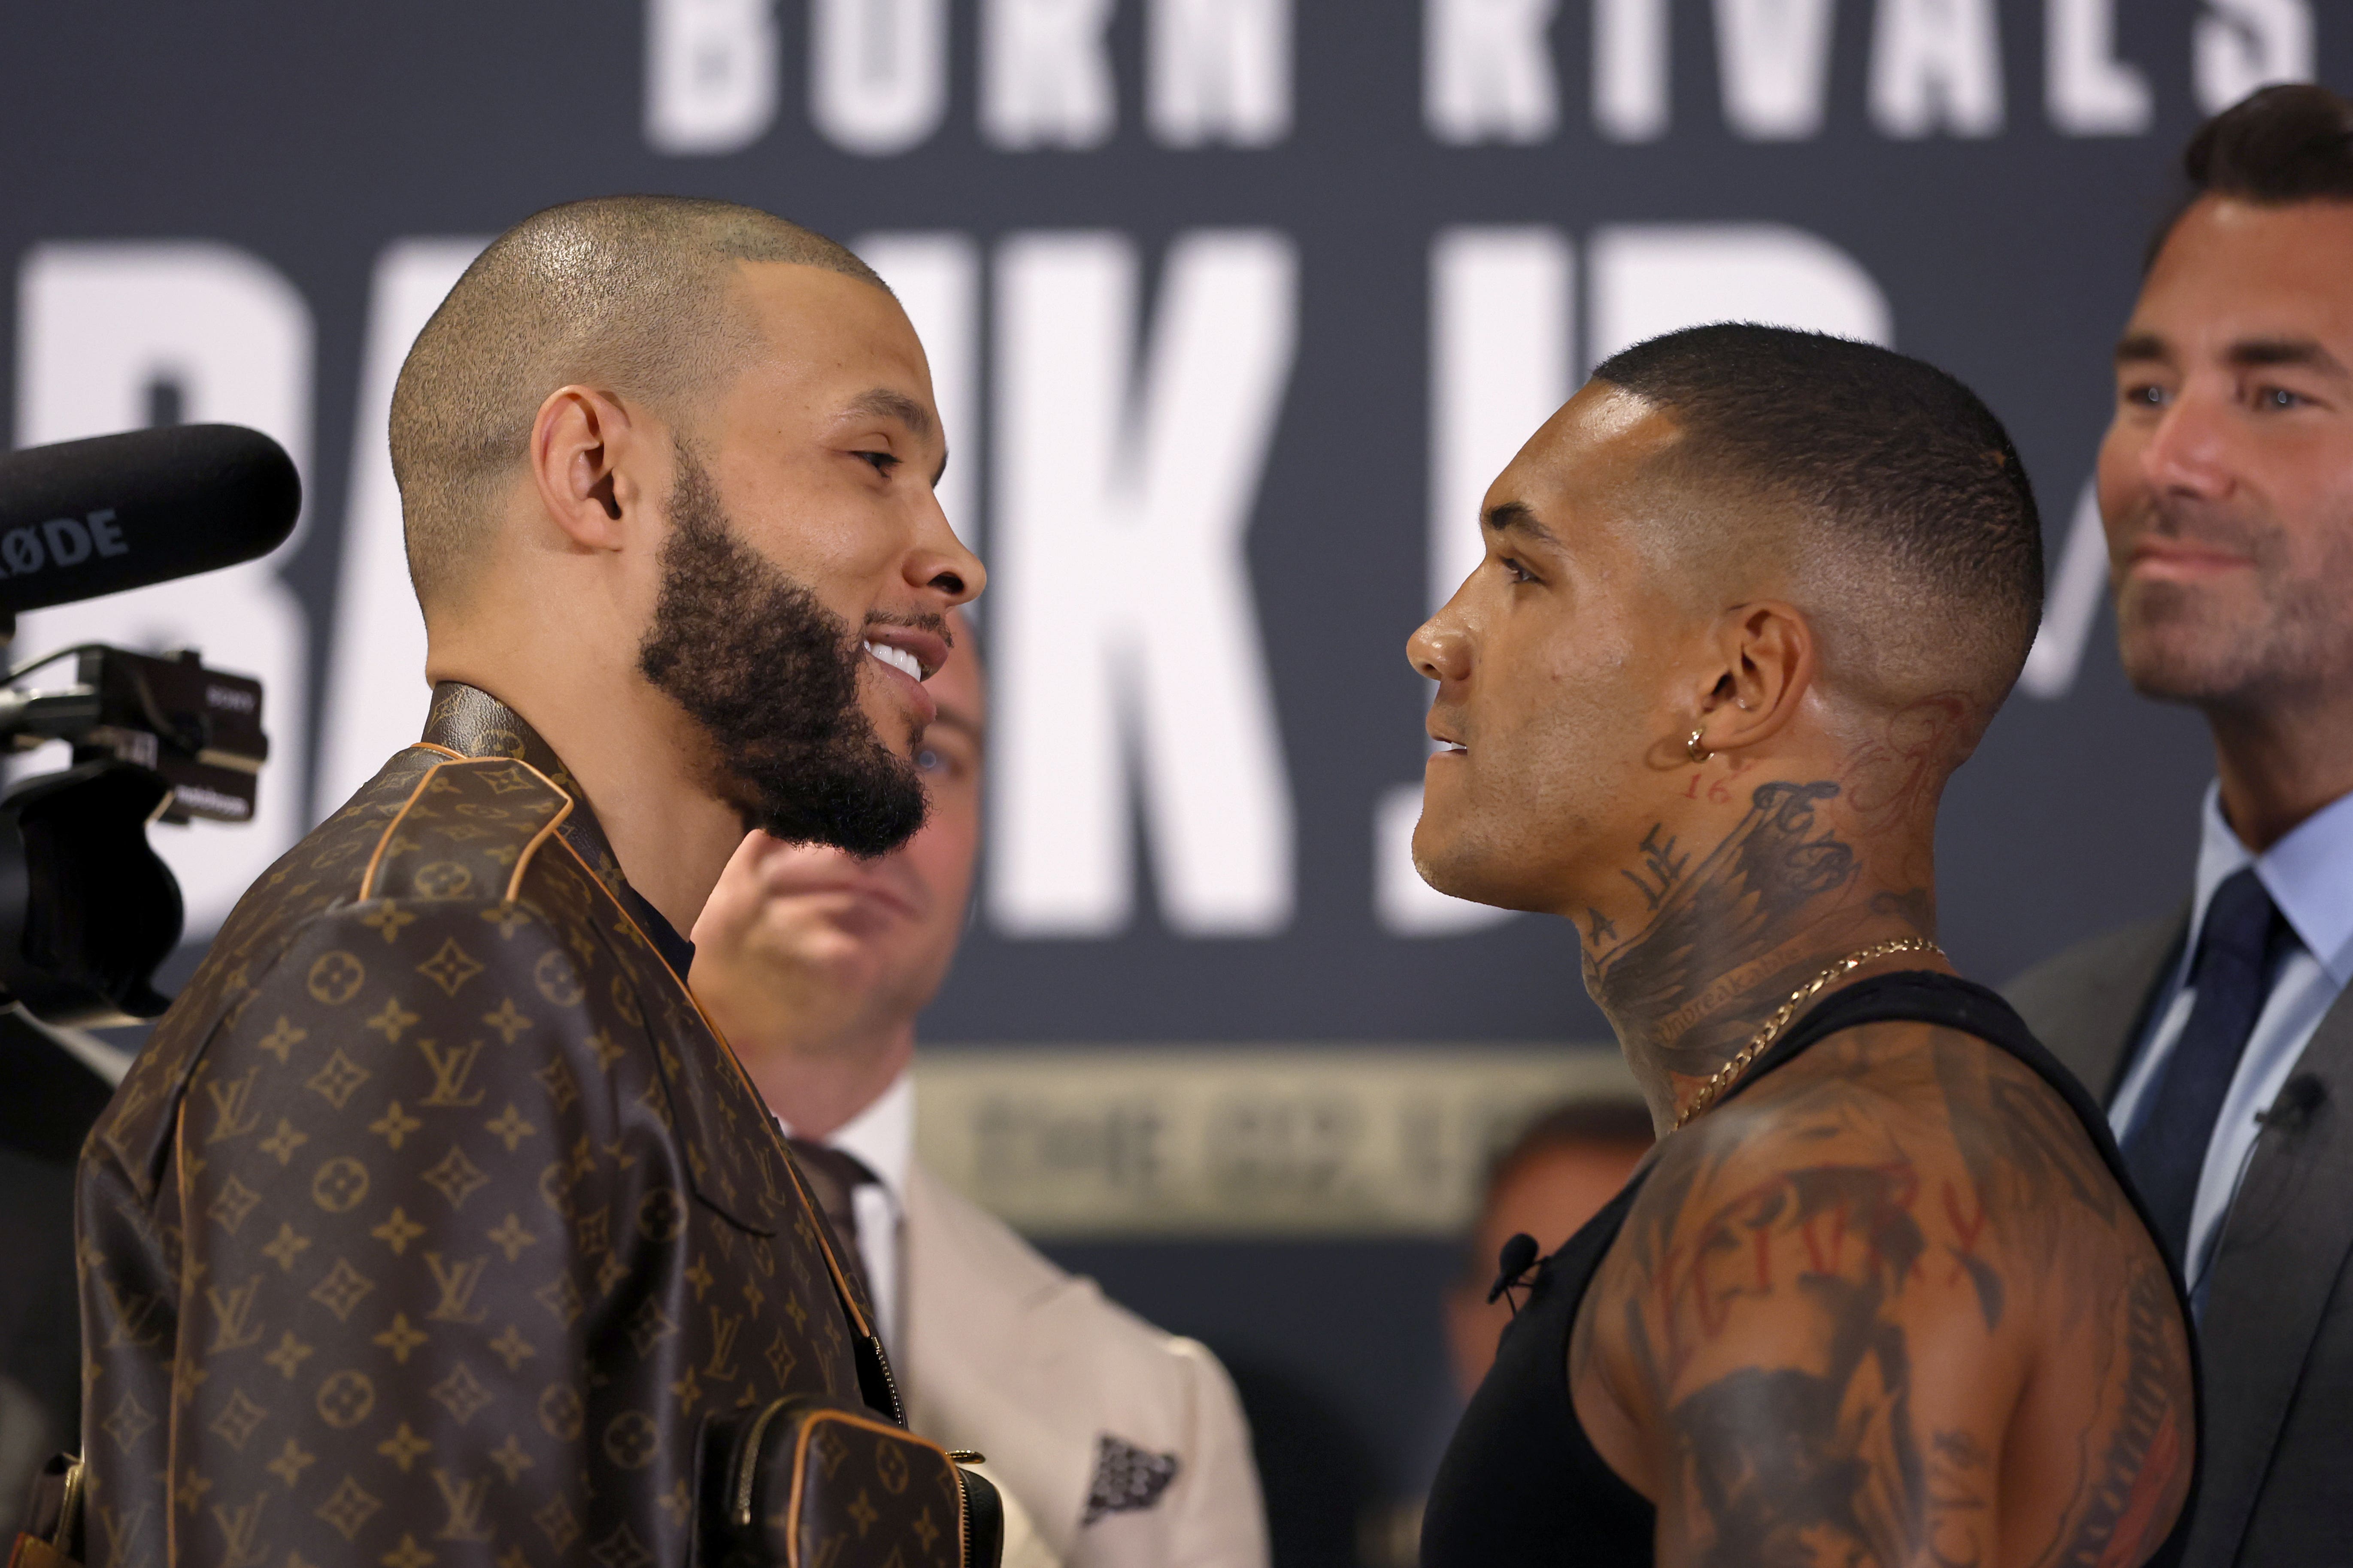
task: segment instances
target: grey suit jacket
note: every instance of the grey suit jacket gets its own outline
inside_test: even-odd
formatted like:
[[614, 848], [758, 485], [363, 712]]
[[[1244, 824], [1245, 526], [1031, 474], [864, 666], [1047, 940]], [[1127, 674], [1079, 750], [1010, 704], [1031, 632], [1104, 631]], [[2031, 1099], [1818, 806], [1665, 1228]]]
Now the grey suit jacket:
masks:
[[[2204, 1473], [2184, 1561], [2185, 1568], [2333, 1563], [2353, 1558], [2353, 990], [2324, 1016], [2255, 1146], [2211, 1259], [2200, 1331], [2204, 1381]], [[2185, 936], [2188, 910], [2089, 942], [2022, 974], [2006, 992], [2036, 1035], [2105, 1101], [2113, 1097], [2161, 981]]]

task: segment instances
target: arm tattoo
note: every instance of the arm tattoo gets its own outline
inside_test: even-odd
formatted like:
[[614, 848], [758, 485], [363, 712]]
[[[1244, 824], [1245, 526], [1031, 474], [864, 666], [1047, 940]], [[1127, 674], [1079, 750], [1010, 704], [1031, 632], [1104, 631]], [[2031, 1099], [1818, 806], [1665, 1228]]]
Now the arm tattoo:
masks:
[[[1929, 1247], [1916, 1217], [1919, 1173], [1900, 1161], [1882, 1165], [1823, 1165], [1793, 1170], [1748, 1190], [1699, 1221], [1689, 1242], [1666, 1244], [1651, 1302], [1628, 1301], [1627, 1326], [1665, 1376], [1659, 1391], [1685, 1468], [1684, 1481], [1715, 1541], [1704, 1562], [1724, 1565], [1819, 1561], [1890, 1564], [1912, 1561], [1926, 1524], [1929, 1472], [1911, 1417], [1912, 1364], [1906, 1331], [1887, 1309], [1921, 1269]], [[1736, 1300], [1771, 1299], [1778, 1289], [1796, 1292], [1813, 1322], [1813, 1365], [1746, 1365], [1690, 1388], [1686, 1369], [1732, 1329]], [[1649, 1346], [1644, 1318], [1662, 1323], [1664, 1344]], [[1809, 1555], [1833, 1542], [1827, 1556]]]
[[[2131, 1568], [2155, 1549], [2170, 1525], [2189, 1477], [2189, 1397], [2185, 1332], [2170, 1284], [2137, 1218], [2061, 1100], [2025, 1067], [1964, 1036], [1924, 1026], [1883, 1024], [1823, 1041], [1816, 1071], [1778, 1085], [1769, 1105], [1696, 1128], [1657, 1165], [1596, 1284], [1586, 1318], [1598, 1339], [1606, 1323], [1660, 1448], [1662, 1532], [1688, 1549], [1680, 1559], [1723, 1568], [1801, 1563], [1978, 1568], [2024, 1550], [2037, 1568]], [[2083, 1406], [2097, 1417], [2052, 1447], [2030, 1521], [2017, 1495], [2000, 1498], [2007, 1416], [1956, 1411], [1956, 1335], [1990, 1368], [1999, 1343], [2071, 1347], [2038, 1376], [2084, 1379]], [[1904, 1103], [1860, 1080], [1891, 1062]]]

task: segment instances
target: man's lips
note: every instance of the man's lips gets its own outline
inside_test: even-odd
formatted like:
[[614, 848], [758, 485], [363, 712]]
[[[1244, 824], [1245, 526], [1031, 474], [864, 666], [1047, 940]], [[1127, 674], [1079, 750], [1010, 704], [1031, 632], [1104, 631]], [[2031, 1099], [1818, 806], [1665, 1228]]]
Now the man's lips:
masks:
[[893, 687], [913, 712], [917, 729], [929, 725], [937, 716], [937, 703], [923, 684], [945, 660], [949, 649], [944, 638], [908, 626], [869, 626], [863, 644], [865, 654], [880, 677]]
[[1432, 721], [1426, 727], [1427, 732], [1434, 746], [1433, 756], [1460, 755], [1467, 753], [1467, 744], [1454, 736], [1448, 729]]
[[2127, 559], [2126, 575], [2147, 580], [2176, 582], [2200, 581], [2253, 566], [2249, 557], [2229, 551], [2173, 541], [2145, 540], [2135, 546]]
[[927, 680], [946, 662], [951, 646], [945, 637], [913, 626], [870, 622], [864, 631], [864, 643], [868, 653], [918, 681]]

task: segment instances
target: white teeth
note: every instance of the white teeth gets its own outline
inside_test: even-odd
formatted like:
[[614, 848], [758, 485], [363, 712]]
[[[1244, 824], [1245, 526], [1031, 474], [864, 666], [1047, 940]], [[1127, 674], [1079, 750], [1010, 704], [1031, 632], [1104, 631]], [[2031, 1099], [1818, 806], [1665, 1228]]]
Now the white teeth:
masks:
[[903, 649], [870, 640], [864, 643], [865, 650], [874, 658], [920, 682], [923, 679], [920, 662], [913, 653]]

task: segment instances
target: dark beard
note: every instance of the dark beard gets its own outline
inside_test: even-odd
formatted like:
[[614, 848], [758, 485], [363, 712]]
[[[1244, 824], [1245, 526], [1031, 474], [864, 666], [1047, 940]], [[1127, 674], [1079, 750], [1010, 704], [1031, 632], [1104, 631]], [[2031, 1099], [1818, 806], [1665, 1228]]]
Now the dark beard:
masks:
[[919, 771], [883, 744], [858, 701], [863, 650], [851, 630], [803, 587], [739, 539], [730, 526], [709, 474], [681, 445], [678, 478], [668, 501], [672, 531], [659, 556], [661, 582], [653, 620], [639, 649], [639, 669], [653, 685], [680, 704], [707, 731], [716, 753], [721, 795], [742, 812], [745, 824], [786, 841], [828, 844], [862, 858], [878, 857], [904, 844], [923, 824], [928, 804]]

